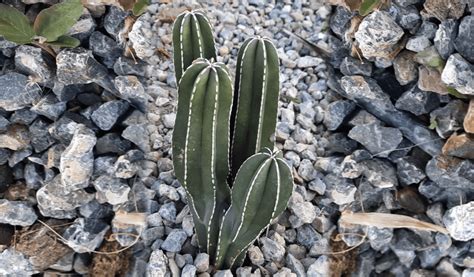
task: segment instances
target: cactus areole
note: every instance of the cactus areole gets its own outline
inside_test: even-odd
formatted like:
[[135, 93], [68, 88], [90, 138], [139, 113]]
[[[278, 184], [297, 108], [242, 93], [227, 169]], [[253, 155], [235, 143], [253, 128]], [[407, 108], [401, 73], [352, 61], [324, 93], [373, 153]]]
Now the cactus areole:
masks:
[[185, 189], [190, 210], [193, 216], [197, 240], [200, 248], [208, 253], [217, 269], [238, 267], [243, 262], [247, 249], [286, 207], [293, 188], [293, 180], [291, 170], [283, 159], [281, 153], [273, 151], [274, 144], [271, 138], [275, 130], [279, 89], [279, 68], [277, 52], [272, 43], [266, 38], [252, 38], [245, 41], [238, 55], [237, 70], [234, 90], [227, 68], [223, 63], [217, 62], [213, 37], [209, 21], [201, 12], [187, 12], [178, 15], [173, 28], [174, 59], [178, 89], [178, 105], [176, 121], [173, 133], [173, 162], [175, 175]]

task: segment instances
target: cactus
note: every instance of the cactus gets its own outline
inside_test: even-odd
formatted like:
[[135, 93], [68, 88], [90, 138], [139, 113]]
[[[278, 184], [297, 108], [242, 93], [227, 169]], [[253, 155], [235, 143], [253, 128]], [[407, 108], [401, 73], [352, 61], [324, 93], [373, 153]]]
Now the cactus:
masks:
[[273, 153], [267, 148], [261, 152], [253, 155], [244, 162], [237, 173], [234, 184], [232, 188], [231, 206], [227, 211], [221, 225], [218, 244], [216, 266], [219, 268], [231, 268], [235, 266], [238, 258], [261, 233], [264, 229], [270, 225], [271, 221], [281, 213], [286, 207], [293, 188], [291, 171], [288, 165], [281, 159], [281, 154]]
[[239, 51], [238, 55], [234, 97], [234, 103], [231, 122], [232, 122], [231, 167], [232, 169], [230, 181], [235, 176], [236, 172], [242, 163], [250, 156], [256, 153], [261, 149], [266, 147], [272, 149], [274, 144], [271, 140], [271, 135], [275, 132], [277, 113], [279, 89], [279, 62], [276, 50], [272, 43], [268, 39], [262, 38], [252, 38], [245, 41]]
[[177, 118], [173, 135], [173, 158], [175, 174], [186, 190], [194, 218], [198, 241], [201, 248], [209, 253], [215, 252], [220, 219], [229, 200], [230, 190], [226, 180], [229, 169], [228, 163], [229, 149], [229, 120], [232, 102], [232, 85], [226, 67], [221, 63], [211, 63], [206, 60], [198, 59], [186, 71], [181, 80], [178, 92], [178, 105]]
[[[198, 12], [186, 12], [178, 16], [174, 26], [173, 35], [175, 69], [178, 82], [178, 107], [173, 135], [173, 162], [175, 174], [185, 189], [195, 226], [198, 244], [203, 251], [207, 251], [217, 268], [232, 268], [241, 263], [249, 246], [273, 220], [285, 209], [293, 188], [291, 170], [278, 153], [272, 152], [274, 145], [270, 138], [275, 130], [277, 110], [279, 81], [278, 57], [275, 49], [268, 39], [258, 38], [247, 40], [240, 51], [237, 68], [236, 88], [234, 92], [226, 67], [221, 63], [215, 62], [215, 49], [209, 24], [204, 15]], [[236, 178], [231, 190], [228, 183]]]
[[178, 84], [185, 70], [191, 65], [193, 61], [199, 58], [212, 59], [216, 60], [216, 51], [214, 43], [213, 35], [210, 24], [206, 16], [201, 11], [185, 11], [176, 18], [173, 28], [174, 61], [176, 80]]

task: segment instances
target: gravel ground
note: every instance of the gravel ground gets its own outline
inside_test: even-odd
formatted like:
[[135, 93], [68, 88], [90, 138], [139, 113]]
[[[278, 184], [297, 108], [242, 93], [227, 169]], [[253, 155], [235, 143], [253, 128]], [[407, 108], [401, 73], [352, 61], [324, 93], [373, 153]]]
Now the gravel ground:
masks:
[[[204, 9], [214, 29], [219, 58], [234, 73], [238, 48], [246, 38], [257, 34], [273, 39], [281, 61], [281, 90], [275, 143], [293, 169], [295, 188], [287, 209], [249, 250], [246, 261], [234, 274], [238, 276], [474, 276], [474, 98], [474, 27], [473, 4], [460, 1], [396, 0], [388, 7], [362, 18], [342, 7], [328, 6], [317, 0], [275, 1], [250, 0], [234, 1], [187, 1], [153, 0], [147, 11], [135, 21], [118, 7], [95, 7], [83, 15], [69, 33], [81, 40], [81, 47], [60, 50], [55, 58], [30, 45], [18, 46], [0, 38], [0, 62], [3, 66], [0, 77], [0, 276], [21, 276], [44, 272], [61, 276], [71, 273], [100, 276], [233, 276], [231, 271], [214, 271], [206, 253], [199, 253], [184, 190], [172, 174], [171, 139], [176, 113], [177, 95], [172, 60], [171, 30], [173, 18], [187, 7]], [[396, 229], [359, 225], [344, 225], [338, 218], [350, 212], [378, 212], [404, 215], [445, 227], [448, 234], [405, 228]], [[6, 1], [34, 14], [40, 1]]]

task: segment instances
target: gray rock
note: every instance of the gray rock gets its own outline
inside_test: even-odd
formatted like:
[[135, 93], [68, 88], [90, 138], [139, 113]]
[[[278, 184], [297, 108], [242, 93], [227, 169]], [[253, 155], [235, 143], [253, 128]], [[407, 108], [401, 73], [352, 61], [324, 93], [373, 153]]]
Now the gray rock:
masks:
[[82, 41], [83, 41], [88, 38], [95, 29], [96, 28], [96, 24], [93, 17], [92, 16], [88, 10], [86, 10], [80, 17], [72, 27], [68, 30], [67, 35], [73, 36], [74, 37]]
[[453, 19], [448, 19], [440, 23], [434, 39], [434, 44], [440, 56], [445, 60], [453, 53], [454, 49], [454, 42], [456, 37], [458, 25], [457, 21]]
[[36, 119], [38, 115], [34, 112], [29, 109], [31, 108], [24, 108], [22, 109], [17, 110], [10, 116], [10, 120], [9, 118], [11, 124], [16, 124], [14, 123], [25, 125], [29, 125]]
[[162, 218], [171, 222], [175, 222], [176, 220], [176, 208], [174, 202], [170, 202], [165, 204], [164, 204], [160, 207], [159, 212], [159, 213]]
[[290, 204], [289, 208], [296, 217], [301, 220], [302, 223], [307, 223], [309, 224], [313, 222], [316, 217], [316, 212], [315, 208], [311, 202], [306, 201], [304, 202], [299, 202]]
[[461, 241], [469, 241], [474, 239], [474, 201], [451, 208], [445, 214], [443, 218], [443, 222], [450, 234], [453, 239]]
[[[220, 270], [216, 271], [216, 273], [212, 276], [215, 277], [233, 277], [232, 271], [230, 269], [228, 270]], [[250, 2], [253, 0], [248, 1]]]
[[408, 111], [418, 116], [424, 114], [428, 113], [440, 106], [440, 101], [438, 95], [434, 93], [420, 90], [416, 84], [412, 88], [403, 93], [401, 97], [397, 100], [395, 105], [397, 109]]
[[296, 258], [293, 255], [289, 254], [286, 257], [286, 265], [290, 268], [292, 272], [296, 273], [296, 276], [301, 277], [306, 277], [306, 272], [302, 263]]
[[83, 125], [79, 125], [75, 132], [70, 144], [61, 155], [60, 165], [61, 179], [65, 192], [66, 191], [70, 192], [78, 189], [87, 187], [89, 184], [89, 179], [92, 175], [94, 163], [93, 149], [96, 143], [96, 138], [94, 132], [87, 128]]
[[9, 157], [8, 161], [8, 165], [13, 168], [16, 165], [27, 157], [28, 157], [32, 154], [32, 150], [31, 146], [28, 146], [24, 149], [23, 149], [16, 151]]
[[[109, 205], [104, 205], [100, 204], [97, 200], [93, 200], [85, 204], [80, 206], [79, 211], [80, 215], [87, 218], [101, 219], [106, 218], [111, 218], [113, 215], [113, 211], [111, 206]], [[91, 196], [93, 197], [92, 193]]]
[[196, 267], [194, 265], [188, 264], [187, 265], [186, 264], [182, 270], [181, 275], [181, 276], [186, 277], [192, 277], [196, 276]]
[[439, 108], [435, 110], [430, 113], [430, 122], [434, 122], [436, 127], [436, 131], [440, 137], [445, 138], [449, 137], [456, 131], [462, 129], [464, 117], [467, 113], [468, 105], [460, 100], [454, 100], [449, 102], [446, 106]]
[[136, 150], [129, 150], [126, 154], [119, 157], [116, 161], [113, 167], [113, 171], [114, 175], [118, 178], [127, 179], [133, 177], [140, 169], [140, 164], [144, 158], [143, 152]]
[[464, 17], [459, 25], [458, 33], [454, 43], [455, 43], [455, 47], [458, 52], [466, 59], [471, 62], [474, 62], [474, 50], [472, 46], [474, 43], [474, 15], [469, 15]]
[[441, 79], [446, 85], [455, 89], [463, 94], [470, 95], [474, 95], [474, 65], [471, 64], [464, 59], [463, 59], [461, 55], [456, 53], [450, 56], [445, 66], [441, 75]]
[[416, 158], [412, 156], [407, 156], [396, 160], [397, 168], [398, 179], [399, 179], [401, 183], [406, 184], [404, 185], [417, 184], [427, 177], [426, 176], [420, 162]]
[[30, 262], [28, 258], [21, 253], [17, 251], [12, 248], [8, 248], [1, 252], [0, 253], [0, 264], [2, 265], [0, 268], [0, 275], [5, 276], [30, 276], [38, 272], [33, 266]]
[[31, 135], [25, 127], [21, 125], [10, 125], [8, 128], [6, 133], [0, 134], [0, 148], [5, 148], [16, 151], [24, 149], [28, 147], [30, 143], [31, 139]]
[[145, 111], [148, 101], [152, 101], [152, 97], [145, 93], [144, 88], [141, 83], [136, 76], [129, 75], [127, 76], [117, 76], [114, 80], [115, 87], [119, 92], [119, 97], [128, 101], [142, 111]]
[[23, 201], [9, 201], [5, 199], [0, 199], [0, 223], [19, 226], [30, 226], [36, 221], [37, 217], [33, 208], [31, 204], [27, 202]]
[[302, 56], [304, 57], [300, 57], [297, 61], [297, 67], [302, 68], [315, 67], [322, 63], [323, 61], [321, 58], [309, 56]]
[[113, 68], [116, 60], [121, 56], [123, 51], [119, 45], [111, 38], [98, 31], [94, 31], [89, 38], [89, 42], [90, 48], [96, 56], [102, 57], [103, 64], [109, 68]]
[[438, 185], [443, 188], [458, 188], [462, 189], [466, 192], [470, 191], [474, 191], [472, 184], [474, 181], [473, 173], [474, 171], [474, 163], [470, 160], [463, 160], [446, 156], [438, 156], [433, 158], [427, 163], [425, 171], [428, 177]]
[[323, 122], [328, 129], [332, 131], [336, 130], [344, 121], [351, 112], [355, 110], [356, 106], [352, 101], [344, 100], [339, 100], [333, 102], [329, 104]]
[[353, 15], [352, 14], [349, 10], [342, 6], [337, 6], [334, 13], [333, 14], [330, 18], [330, 26], [331, 30], [341, 38], [345, 38], [345, 33], [349, 27], [350, 21]]
[[387, 188], [394, 187], [398, 186], [398, 182], [397, 175], [395, 169], [390, 162], [386, 161], [387, 160], [379, 159], [375, 158], [375, 159], [366, 160], [361, 162], [364, 168], [363, 170], [363, 174], [367, 179], [367, 181], [376, 187], [383, 188]]
[[383, 57], [387, 58], [396, 46], [398, 42], [404, 34], [403, 29], [397, 25], [387, 12], [383, 11], [374, 11], [362, 20], [357, 32], [355, 34], [355, 38], [358, 43], [364, 57], [371, 58]]
[[302, 178], [307, 181], [310, 181], [317, 177], [316, 176], [317, 173], [311, 161], [307, 159], [303, 159], [300, 163], [299, 167], [298, 168], [298, 175]]
[[136, 20], [131, 29], [128, 33], [128, 38], [134, 50], [137, 57], [143, 60], [151, 57], [155, 55], [158, 45], [161, 41], [160, 37], [158, 32], [151, 32], [152, 26], [150, 23], [151, 19], [149, 15], [145, 13]]
[[259, 247], [252, 245], [251, 245], [248, 250], [247, 254], [252, 264], [258, 266], [263, 265], [263, 264], [265, 261], [264, 256], [262, 252]]
[[407, 49], [414, 52], [420, 52], [431, 46], [431, 42], [427, 37], [423, 36], [416, 36], [409, 38], [406, 45], [406, 49]]
[[307, 276], [310, 277], [321, 277], [330, 276], [332, 271], [331, 270], [331, 262], [327, 255], [322, 255], [312, 264], [309, 267], [307, 271]]
[[423, 1], [420, 0], [394, 0], [395, 3], [403, 7], [406, 7], [410, 5], [411, 5], [417, 4]]
[[395, 20], [398, 25], [413, 34], [417, 29], [420, 25], [421, 17], [418, 10], [414, 5], [403, 6], [395, 5], [390, 5], [389, 12]]
[[41, 88], [37, 85], [28, 82], [28, 78], [24, 75], [17, 73], [13, 72], [9, 72], [0, 76], [0, 86], [3, 90], [0, 90], [0, 108], [1, 108], [7, 111], [14, 111], [29, 106], [34, 103], [40, 98], [41, 94]]
[[48, 94], [32, 107], [31, 110], [40, 115], [42, 115], [54, 121], [56, 120], [63, 114], [66, 109], [66, 102], [62, 102], [58, 100], [54, 94]]
[[117, 75], [126, 75], [145, 76], [147, 64], [144, 62], [140, 60], [139, 61], [135, 61], [132, 59], [120, 56], [121, 57], [118, 57], [113, 67], [114, 71]]
[[370, 226], [368, 229], [367, 233], [367, 237], [369, 240], [370, 245], [374, 250], [379, 251], [380, 251], [388, 247], [393, 237], [393, 229], [385, 228], [379, 228]]
[[119, 117], [120, 117], [128, 110], [129, 106], [128, 102], [121, 100], [115, 100], [104, 103], [98, 109], [93, 112], [91, 116], [92, 121], [101, 129], [107, 131], [111, 129], [116, 123]]
[[97, 191], [96, 196], [97, 200], [101, 203], [105, 203], [106, 202], [112, 205], [117, 205], [123, 203], [127, 201], [130, 190], [130, 188], [126, 182], [121, 179], [103, 175], [96, 179], [93, 183], [94, 186]]
[[94, 59], [91, 51], [81, 48], [76, 48], [72, 49], [64, 49], [56, 56], [57, 76], [58, 81], [66, 85], [96, 83], [102, 87], [110, 91], [113, 91], [113, 87], [109, 78], [107, 68]]
[[173, 187], [163, 183], [158, 183], [156, 189], [155, 185], [151, 188], [155, 189], [160, 197], [165, 197], [173, 201], [178, 201], [180, 198], [180, 196], [176, 188]]
[[83, 253], [90, 252], [94, 250], [99, 247], [102, 242], [105, 235], [109, 228], [109, 226], [101, 221], [96, 219], [89, 219], [79, 218], [63, 232], [63, 237], [67, 240], [66, 244], [73, 249], [76, 253]]
[[76, 208], [80, 207], [94, 199], [94, 194], [89, 194], [82, 189], [67, 193], [64, 191], [60, 180], [61, 178], [58, 174], [54, 179], [47, 183], [37, 191], [36, 196], [38, 203], [39, 210], [43, 216], [57, 218], [61, 219], [66, 218], [74, 218], [76, 214]]
[[49, 124], [45, 121], [40, 118], [36, 120], [28, 127], [28, 131], [30, 132], [31, 136], [31, 144], [37, 153], [42, 152], [50, 147], [55, 141], [51, 135], [49, 134], [48, 129]]
[[180, 252], [182, 248], [183, 243], [185, 242], [188, 236], [187, 235], [185, 231], [180, 229], [173, 229], [167, 237], [161, 246], [162, 249], [169, 252]]
[[417, 79], [418, 73], [417, 65], [415, 62], [415, 53], [408, 51], [402, 51], [395, 59], [393, 62], [393, 66], [396, 79], [401, 85], [405, 85]]
[[370, 152], [375, 155], [382, 157], [386, 157], [399, 145], [403, 138], [401, 133], [398, 129], [389, 127], [383, 127], [377, 124], [371, 124], [356, 126], [352, 128], [348, 135], [350, 138], [360, 143]]
[[44, 53], [41, 48], [27, 45], [21, 45], [15, 49], [15, 65], [16, 69], [22, 73], [32, 76], [34, 81], [48, 87], [52, 87], [54, 81], [55, 73], [54, 65], [54, 61], [49, 54]]
[[103, 24], [106, 31], [117, 39], [119, 37], [119, 33], [121, 32], [124, 27], [124, 23], [125, 19], [128, 15], [128, 12], [116, 6], [110, 6], [110, 8], [104, 18], [104, 22]]
[[171, 114], [167, 114], [163, 115], [163, 118], [162, 118], [164, 126], [167, 128], [172, 129], [174, 127], [176, 118], [176, 113], [169, 113]]
[[8, 130], [7, 129], [7, 128], [10, 123], [5, 117], [0, 115], [0, 132], [2, 132], [2, 133]]
[[131, 142], [127, 140], [121, 138], [119, 134], [115, 133], [108, 133], [103, 136], [99, 138], [98, 139], [95, 147], [96, 153], [100, 155], [103, 154], [112, 153], [122, 155], [131, 148]]
[[280, 262], [284, 259], [285, 253], [286, 252], [285, 247], [270, 239], [265, 237], [263, 237], [259, 240], [262, 245], [262, 251], [266, 261], [279, 262]]
[[204, 253], [199, 253], [194, 260], [194, 265], [196, 268], [197, 272], [202, 273], [202, 272], [206, 272], [209, 269], [210, 257], [208, 254]]
[[168, 259], [167, 257], [162, 250], [156, 250], [151, 253], [151, 255], [147, 266], [146, 275], [148, 277], [156, 277], [167, 276], [167, 274], [170, 274], [168, 266]]
[[371, 76], [372, 72], [372, 63], [371, 63], [367, 61], [361, 61], [361, 60], [350, 57], [345, 57], [342, 61], [341, 65], [340, 66], [340, 70], [342, 74], [350, 76], [351, 75], [358, 75]]

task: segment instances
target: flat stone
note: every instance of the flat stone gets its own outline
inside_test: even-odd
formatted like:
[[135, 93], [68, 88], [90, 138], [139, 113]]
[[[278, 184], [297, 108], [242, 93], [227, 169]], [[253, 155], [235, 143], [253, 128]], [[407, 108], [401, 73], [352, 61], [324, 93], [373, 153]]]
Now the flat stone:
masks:
[[35, 104], [31, 110], [40, 115], [42, 115], [54, 121], [58, 119], [64, 112], [66, 109], [66, 102], [64, 101], [59, 101], [55, 95], [53, 94], [49, 94], [39, 100], [39, 102]]
[[37, 101], [41, 96], [42, 91], [39, 86], [29, 82], [27, 76], [17, 73], [13, 72], [9, 72], [0, 76], [0, 86], [3, 90], [0, 90], [0, 108], [9, 111], [13, 111], [18, 110], [31, 105]]
[[76, 253], [83, 253], [90, 252], [94, 250], [99, 247], [103, 240], [105, 235], [109, 228], [109, 226], [101, 221], [96, 219], [89, 219], [79, 218], [64, 231], [63, 236], [66, 240], [66, 244], [73, 249]]
[[467, 112], [465, 118], [464, 116], [463, 126], [465, 131], [469, 133], [474, 133], [474, 99], [471, 99], [469, 103], [468, 111]]
[[[464, 17], [459, 25], [458, 34], [454, 42], [454, 45], [456, 49], [464, 58], [474, 64], [474, 50], [472, 46], [474, 43], [474, 15], [471, 14]], [[454, 1], [459, 2], [460, 0]]]
[[43, 52], [41, 48], [27, 45], [21, 45], [15, 49], [15, 65], [16, 69], [22, 73], [32, 76], [34, 81], [43, 85], [50, 87], [52, 87], [54, 81], [55, 73], [54, 65], [54, 61], [49, 54]]
[[358, 43], [364, 57], [369, 58], [375, 58], [379, 57], [384, 58], [388, 58], [393, 51], [397, 44], [404, 34], [403, 29], [399, 26], [396, 23], [388, 13], [384, 11], [374, 11], [363, 19], [359, 26], [358, 30], [355, 34], [355, 38]]
[[37, 216], [31, 204], [25, 201], [9, 201], [5, 199], [0, 199], [0, 223], [18, 226], [29, 226], [33, 224], [36, 220]]
[[344, 100], [338, 100], [329, 104], [323, 122], [328, 129], [332, 131], [336, 130], [344, 121], [351, 112], [355, 110], [356, 106], [352, 101]]
[[452, 54], [449, 58], [445, 66], [441, 75], [441, 79], [447, 86], [455, 89], [462, 94], [470, 95], [474, 95], [474, 65], [471, 64], [464, 59], [462, 57], [460, 54]]
[[31, 140], [30, 135], [27, 129], [22, 125], [10, 125], [8, 128], [6, 133], [0, 134], [0, 148], [5, 148], [16, 151], [19, 150], [24, 149], [29, 146]]
[[79, 125], [75, 132], [70, 144], [61, 155], [60, 165], [61, 179], [65, 191], [73, 191], [78, 189], [87, 187], [89, 184], [89, 179], [93, 172], [94, 160], [93, 149], [96, 143], [95, 133], [83, 125]]
[[405, 50], [400, 53], [393, 61], [393, 65], [395, 76], [397, 80], [401, 85], [405, 85], [415, 80], [418, 76], [418, 72], [414, 57], [415, 57], [415, 53]]
[[442, 150], [445, 155], [453, 156], [466, 159], [474, 159], [474, 135], [462, 134], [459, 135], [453, 134], [446, 142]]
[[57, 74], [58, 81], [66, 85], [81, 84], [86, 84], [98, 82], [105, 78], [108, 74], [107, 68], [94, 59], [91, 51], [80, 47], [72, 49], [64, 49], [60, 52], [58, 54], [56, 58]]
[[470, 160], [462, 160], [458, 158], [441, 155], [433, 158], [427, 163], [425, 171], [428, 177], [433, 181], [440, 187], [447, 189], [453, 188], [457, 188], [465, 190], [466, 192], [470, 191], [474, 191], [472, 184], [474, 182], [474, 178], [472, 173], [474, 170], [474, 163]]
[[440, 101], [438, 95], [434, 93], [420, 90], [415, 84], [412, 88], [403, 93], [401, 97], [397, 100], [395, 105], [397, 109], [402, 110], [408, 111], [415, 115], [420, 116], [418, 115], [426, 114], [439, 107]]
[[129, 106], [128, 102], [121, 100], [114, 100], [105, 103], [100, 106], [92, 113], [91, 118], [94, 123], [101, 129], [107, 131], [111, 129], [116, 123], [119, 117], [120, 117], [128, 110]]
[[448, 19], [440, 23], [434, 39], [434, 44], [440, 56], [445, 60], [453, 53], [454, 49], [454, 42], [456, 37], [456, 33], [458, 26], [457, 20], [452, 19]]
[[117, 205], [128, 201], [128, 197], [130, 190], [130, 188], [126, 182], [121, 179], [103, 175], [95, 180], [94, 180], [93, 184], [97, 191], [96, 197], [100, 204], [106, 202], [112, 205]]
[[469, 241], [474, 239], [474, 200], [466, 204], [457, 206], [452, 208], [446, 212], [443, 218], [443, 222], [450, 234], [452, 238], [456, 240], [463, 241]]
[[379, 125], [375, 124], [367, 124], [353, 127], [348, 135], [350, 138], [355, 140], [362, 144], [369, 152], [378, 156], [383, 157], [387, 157], [392, 151], [396, 149], [401, 142], [403, 138], [401, 133], [398, 129], [389, 127], [383, 127]]
[[418, 86], [420, 90], [434, 92], [442, 95], [446, 95], [449, 94], [448, 88], [447, 87], [441, 80], [441, 75], [436, 69], [428, 67], [423, 66], [419, 66], [419, 73]]

